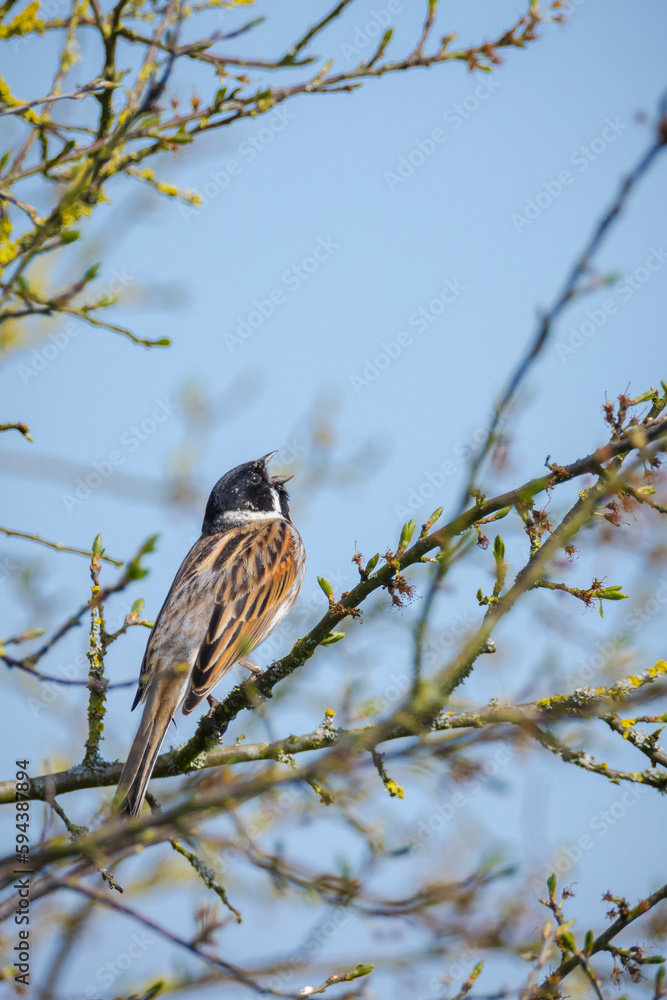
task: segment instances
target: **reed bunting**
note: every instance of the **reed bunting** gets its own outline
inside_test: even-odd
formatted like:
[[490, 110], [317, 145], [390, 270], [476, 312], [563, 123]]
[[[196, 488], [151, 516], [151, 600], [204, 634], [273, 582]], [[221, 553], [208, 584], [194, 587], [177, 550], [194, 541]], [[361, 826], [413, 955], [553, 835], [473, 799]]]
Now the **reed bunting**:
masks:
[[191, 713], [234, 665], [242, 661], [285, 617], [299, 594], [305, 572], [305, 551], [300, 535], [290, 520], [288, 495], [284, 485], [292, 476], [269, 476], [267, 464], [276, 452], [239, 466], [224, 475], [213, 488], [208, 501], [201, 534], [179, 568], [148, 641], [133, 707], [145, 702], [142, 719], [120, 778], [114, 804], [117, 814], [134, 817], [139, 813], [165, 734], [181, 703], [184, 715]]

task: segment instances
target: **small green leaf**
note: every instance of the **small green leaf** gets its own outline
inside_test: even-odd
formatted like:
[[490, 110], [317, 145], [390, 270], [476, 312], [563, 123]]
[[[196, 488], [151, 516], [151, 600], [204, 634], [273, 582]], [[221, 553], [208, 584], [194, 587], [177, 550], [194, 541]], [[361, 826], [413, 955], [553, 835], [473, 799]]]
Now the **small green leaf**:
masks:
[[104, 549], [102, 545], [102, 541], [101, 534], [98, 533], [93, 542], [92, 551], [93, 557], [100, 557], [104, 553]]
[[368, 965], [358, 964], [352, 972], [348, 973], [345, 978], [349, 981], [358, 978], [368, 975], [374, 970], [374, 965]]
[[496, 535], [494, 542], [494, 556], [497, 562], [503, 562], [505, 554], [505, 546], [503, 541], [500, 535]]
[[80, 230], [68, 230], [60, 234], [61, 243], [65, 244], [69, 244], [79, 239], [80, 237]]
[[143, 545], [140, 553], [141, 555], [150, 553], [154, 551], [157, 541], [159, 538], [159, 534], [155, 534], [150, 536]]
[[321, 641], [320, 645], [325, 646], [329, 646], [334, 644], [345, 638], [345, 633], [341, 632], [332, 632]]
[[557, 881], [555, 872], [551, 872], [553, 873], [548, 877], [547, 882], [547, 886], [550, 894], [552, 897], [555, 893]]
[[0, 159], [0, 170], [2, 170], [8, 161], [10, 156], [10, 150], [7, 150]]
[[143, 611], [145, 604], [144, 599], [139, 598], [132, 603], [131, 610], [131, 615], [139, 617]]
[[41, 627], [37, 627], [26, 632], [23, 637], [26, 641], [34, 639], [39, 637], [45, 633], [45, 629]]
[[99, 309], [106, 308], [114, 304], [118, 301], [118, 295], [114, 296], [105, 296], [96, 301], [91, 308], [95, 309]]
[[169, 142], [179, 144], [187, 144], [193, 142], [193, 137], [189, 134], [187, 132], [183, 124], [176, 133], [167, 137]]
[[586, 932], [585, 939], [585, 952], [590, 955], [592, 951], [594, 943], [594, 932], [590, 929]]
[[470, 975], [470, 980], [474, 981], [478, 978], [482, 971], [484, 966], [484, 961], [479, 961], [474, 967]]
[[135, 581], [145, 578], [148, 574], [148, 570], [144, 569], [140, 564], [138, 559], [134, 559], [127, 567], [127, 571], [128, 580]]
[[608, 587], [601, 590], [596, 593], [595, 596], [601, 599], [608, 600], [618, 600], [627, 599], [628, 595], [621, 593], [621, 586], [616, 587]]
[[142, 129], [147, 129], [152, 128], [160, 124], [161, 119], [160, 115], [150, 114], [145, 118], [141, 121], [141, 125]]
[[504, 508], [503, 508], [490, 517], [488, 521], [496, 521], [502, 519], [508, 515], [512, 511], [513, 507], [509, 506]]
[[370, 575], [375, 568], [379, 560], [379, 553], [376, 553], [368, 562], [365, 570], [366, 574]]
[[426, 522], [427, 529], [430, 529], [435, 522], [439, 519], [442, 514], [444, 507], [438, 507], [429, 517]]
[[415, 529], [415, 520], [411, 520], [404, 524], [401, 532], [399, 546], [399, 551], [403, 551], [409, 544]]
[[574, 938], [571, 932], [565, 931], [560, 933], [560, 941], [563, 946], [572, 952], [576, 952], [576, 946]]
[[129, 581], [138, 580], [143, 578], [148, 575], [148, 570], [144, 569], [141, 564], [141, 560], [143, 556], [153, 551], [159, 535], [156, 534], [149, 537], [143, 545], [135, 558], [126, 565], [126, 574]]
[[82, 278], [82, 283], [88, 283], [96, 278], [100, 268], [99, 262], [87, 268]]
[[320, 587], [330, 602], [333, 602], [334, 596], [333, 587], [326, 578], [317, 576], [317, 580]]

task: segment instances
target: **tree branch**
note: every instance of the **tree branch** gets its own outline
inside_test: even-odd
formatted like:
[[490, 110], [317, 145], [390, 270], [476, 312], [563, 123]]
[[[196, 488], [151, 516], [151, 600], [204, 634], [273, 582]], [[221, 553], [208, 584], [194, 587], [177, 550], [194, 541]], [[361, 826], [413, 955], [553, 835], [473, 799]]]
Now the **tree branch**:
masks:
[[[520, 704], [493, 705], [459, 712], [442, 712], [432, 723], [431, 732], [446, 732], [464, 729], [478, 730], [488, 726], [508, 724], [517, 727], [557, 722], [566, 719], [606, 718], [611, 704], [627, 706], [641, 698], [645, 689], [667, 674], [667, 662], [659, 661], [654, 667], [610, 686], [593, 689], [578, 689], [572, 693]], [[396, 721], [382, 730], [380, 741], [376, 724], [349, 730], [337, 729], [325, 722], [313, 732], [274, 741], [212, 748], [198, 763], [198, 770], [263, 761], [283, 761], [286, 756], [327, 749], [337, 744], [363, 752], [365, 748], [385, 742], [423, 735], [423, 726]], [[123, 765], [117, 762], [95, 769], [77, 765], [67, 770], [32, 778], [28, 799], [43, 800], [49, 788], [57, 795], [93, 787], [107, 787], [117, 784]], [[173, 777], [180, 773], [178, 769], [179, 747], [159, 755], [152, 778]], [[15, 794], [14, 781], [0, 782], [0, 804], [13, 801]], [[634, 778], [601, 765], [597, 772], [613, 779], [639, 780], [639, 774]], [[662, 779], [655, 775], [648, 775], [649, 783], [662, 787], [667, 787], [667, 775]], [[657, 697], [660, 692], [651, 693], [651, 698]]]

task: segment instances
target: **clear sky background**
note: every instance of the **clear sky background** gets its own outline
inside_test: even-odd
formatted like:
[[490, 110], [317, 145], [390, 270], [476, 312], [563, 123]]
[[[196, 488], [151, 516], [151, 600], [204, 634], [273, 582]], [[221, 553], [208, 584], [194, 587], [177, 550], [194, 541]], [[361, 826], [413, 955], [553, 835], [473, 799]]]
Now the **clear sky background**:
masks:
[[[86, 548], [99, 530], [110, 555], [126, 557], [151, 533], [161, 533], [149, 576], [129, 597], [143, 596], [148, 616], [155, 615], [181, 558], [199, 531], [202, 501], [186, 509], [157, 502], [161, 488], [178, 463], [191, 462], [201, 498], [226, 469], [277, 448], [282, 462], [299, 470], [290, 490], [309, 559], [301, 625], [324, 610], [317, 574], [351, 585], [355, 542], [367, 557], [395, 543], [407, 509], [434, 479], [439, 489], [414, 510], [418, 524], [437, 506], [455, 509], [464, 478], [466, 446], [486, 425], [491, 404], [623, 176], [647, 147], [665, 77], [666, 6], [660, 1], [587, 0], [574, 5], [566, 26], [544, 26], [542, 40], [523, 51], [510, 50], [492, 77], [451, 64], [370, 81], [354, 94], [301, 97], [263, 118], [212, 134], [200, 148], [164, 162], [163, 178], [204, 192], [208, 202], [196, 212], [138, 186], [103, 208], [77, 253], [81, 267], [102, 256], [98, 288], [124, 284], [123, 299], [108, 318], [148, 338], [170, 337], [172, 348], [147, 352], [106, 331], [80, 328], [42, 365], [45, 340], [4, 356], [0, 377], [3, 419], [26, 420], [36, 443], [1, 436], [2, 524]], [[627, 390], [634, 396], [667, 377], [664, 319], [667, 235], [666, 162], [660, 160], [636, 193], [597, 261], [602, 273], [616, 272], [623, 282], [572, 306], [528, 380], [513, 433], [512, 481], [540, 474], [547, 454], [564, 463], [586, 454], [605, 438], [601, 403]], [[592, 775], [574, 774], [558, 762], [532, 756], [503, 789], [481, 796], [442, 843], [454, 851], [475, 817], [480, 852], [501, 841], [509, 857], [543, 872], [563, 844], [572, 844], [621, 793]], [[664, 805], [653, 795], [644, 797], [596, 841], [577, 877], [577, 917], [600, 926], [604, 890], [646, 891], [665, 880]], [[87, 595], [87, 562], [2, 539], [0, 553], [10, 570], [0, 587], [0, 634], [61, 619]], [[61, 690], [49, 707], [37, 685], [6, 675], [2, 754], [6, 773], [16, 756], [30, 756], [35, 772], [73, 762], [83, 742], [82, 695]], [[311, 698], [281, 705], [274, 724], [281, 734], [314, 725], [345, 677], [367, 669], [370, 689], [407, 670], [409, 645], [390, 642], [395, 621], [388, 615], [384, 648], [357, 646], [308, 669]], [[547, 663], [557, 635], [517, 615], [506, 635], [522, 655], [481, 671], [464, 693], [472, 702], [517, 691], [536, 664]], [[324, 6], [295, 1], [284, 8], [257, 6], [268, 21], [225, 49], [268, 57], [283, 51]], [[520, 1], [443, 4], [439, 34], [457, 31], [461, 45], [494, 37], [524, 10]], [[342, 69], [372, 52], [366, 28], [386, 5], [361, 1], [314, 46]], [[50, 78], [44, 67], [49, 47], [36, 40], [6, 60], [14, 91], [31, 95]], [[582, 618], [578, 606], [572, 646], [573, 670], [610, 635], [629, 608]], [[106, 753], [121, 758], [135, 729], [127, 690], [111, 699]], [[392, 53], [404, 53], [419, 34], [423, 4], [394, 3]], [[136, 630], [109, 655], [109, 669], [118, 681], [136, 676], [145, 637]], [[194, 441], [186, 434], [184, 390], [217, 401], [215, 415]], [[319, 461], [310, 432], [330, 423], [332, 438], [322, 484], [307, 490], [309, 462]], [[440, 609], [439, 627], [446, 638], [481, 581], [470, 579]], [[26, 614], [14, 570], [28, 555], [44, 607]], [[386, 814], [407, 831], [429, 810], [429, 798], [418, 793]], [[116, 470], [82, 502], [74, 503], [76, 483], [120, 452]], [[81, 957], [67, 985], [73, 991], [91, 980], [101, 957]], [[78, 634], [47, 664], [53, 673], [82, 653], [86, 636]], [[647, 658], [664, 654], [659, 627], [641, 632]], [[128, 985], [160, 964], [159, 948], [128, 972]], [[224, 937], [226, 946], [251, 954], [250, 937]], [[265, 661], [289, 648], [289, 630], [264, 655]], [[129, 930], [120, 923], [108, 946], [121, 948]], [[645, 284], [632, 277], [649, 259], [654, 268]], [[234, 28], [247, 10], [210, 23]], [[514, 972], [498, 963], [496, 985], [511, 980]], [[634, 580], [633, 604], [647, 599], [640, 580]], [[195, 721], [179, 721], [178, 741], [188, 736]], [[127, 608], [120, 600], [109, 611], [120, 622]], [[605, 298], [618, 307], [599, 321]], [[395, 996], [410, 996], [409, 987], [395, 982]], [[598, 327], [591, 337], [581, 335], [586, 321]], [[277, 929], [276, 953], [289, 945]]]

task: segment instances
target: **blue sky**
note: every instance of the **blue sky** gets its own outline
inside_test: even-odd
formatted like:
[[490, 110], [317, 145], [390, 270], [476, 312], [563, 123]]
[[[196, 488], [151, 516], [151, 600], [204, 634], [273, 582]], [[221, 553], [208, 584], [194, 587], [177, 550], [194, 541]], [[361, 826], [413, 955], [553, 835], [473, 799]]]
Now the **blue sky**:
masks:
[[[114, 196], [73, 256], [81, 265], [102, 258], [97, 287], [123, 290], [110, 319], [148, 338], [170, 337], [171, 349], [145, 351], [106, 331], [53, 326], [57, 338], [5, 356], [0, 374], [4, 418], [29, 422], [35, 444], [2, 436], [3, 524], [85, 548], [99, 530], [111, 555], [126, 556], [150, 533], [161, 532], [150, 575], [135, 592], [155, 614], [181, 558], [198, 533], [202, 506], [185, 511], [154, 502], [173, 464], [192, 462], [202, 497], [228, 467], [278, 448], [283, 462], [300, 466], [292, 487], [295, 515], [309, 554], [303, 620], [323, 610], [315, 576], [334, 577], [348, 589], [355, 543], [367, 557], [394, 544], [408, 508], [420, 522], [436, 507], [456, 508], [467, 454], [486, 426], [492, 402], [621, 180], [651, 141], [651, 123], [663, 88], [667, 9], [657, 0], [638, 6], [612, 0], [575, 3], [566, 26], [544, 26], [540, 43], [507, 53], [491, 77], [452, 64], [371, 81], [353, 94], [301, 97], [257, 120], [210, 135], [199, 151], [187, 149], [162, 165], [164, 179], [203, 192], [206, 204], [196, 211], [140, 187]], [[600, 273], [618, 275], [616, 283], [569, 308], [524, 389], [513, 424], [512, 480], [538, 475], [548, 454], [564, 463], [587, 453], [605, 438], [600, 405], [623, 391], [638, 394], [666, 377], [663, 294], [667, 275], [665, 163], [660, 160], [633, 197], [597, 261]], [[573, 775], [557, 762], [533, 756], [507, 799], [486, 791], [469, 807], [483, 828], [542, 869], [561, 844], [573, 844], [620, 792], [589, 775]], [[577, 912], [600, 919], [599, 897], [613, 873], [616, 887], [632, 893], [664, 881], [664, 863], [654, 855], [664, 823], [655, 796], [632, 805], [632, 822], [610, 825], [588, 853]], [[17, 751], [36, 762], [66, 763], [83, 737], [78, 696], [60, 693], [52, 709], [34, 712], [35, 689], [11, 676], [6, 695], [11, 712], [2, 737], [5, 762]], [[29, 554], [52, 624], [86, 596], [86, 562], [2, 540], [0, 552], [11, 563]], [[537, 661], [547, 663], [556, 634], [526, 619], [522, 642], [518, 676], [502, 657], [495, 675], [484, 665], [465, 693], [472, 701], [515, 692]], [[360, 2], [323, 34], [314, 49], [343, 68], [371, 53], [370, 37], [388, 4]], [[521, 2], [448, 4], [439, 16], [439, 34], [457, 31], [461, 45], [494, 37], [524, 10]], [[283, 50], [313, 17], [313, 5], [295, 1], [227, 50], [269, 56]], [[372, 678], [403, 673], [410, 648], [395, 619], [386, 618], [386, 644], [358, 643], [342, 667], [347, 680], [370, 659]], [[339, 688], [339, 654], [304, 682], [310, 699], [281, 703], [276, 727], [309, 726]], [[20, 94], [39, 89], [48, 45], [35, 40], [7, 60], [7, 74]], [[621, 618], [582, 618], [576, 607], [571, 656], [576, 663], [593, 655]], [[217, 417], [195, 442], [185, 435], [183, 388], [219, 400]], [[110, 705], [107, 751], [121, 757], [133, 731], [129, 692], [121, 692]], [[405, 52], [420, 30], [423, 5], [394, 2], [392, 53]], [[300, 480], [315, 457], [311, 429], [333, 437], [325, 485], [300, 497]], [[115, 678], [129, 679], [137, 673], [144, 637], [133, 633], [109, 660]], [[3, 582], [0, 635], [37, 622], [23, 618], [16, 591]], [[443, 636], [469, 604], [473, 574], [439, 611]], [[83, 636], [76, 635], [51, 662], [52, 671], [81, 655]], [[631, 847], [646, 859], [639, 872], [617, 870], [617, 858]], [[647, 657], [661, 652], [654, 621], [641, 635]], [[99, 486], [76, 496], [77, 479], [98, 471]], [[430, 805], [418, 791], [408, 808], [415, 822]], [[179, 93], [186, 102], [197, 73], [189, 65]], [[640, 604], [648, 596], [637, 577], [632, 599]], [[190, 732], [190, 721], [179, 723], [179, 740]], [[199, 90], [210, 85], [210, 74], [199, 75]], [[523, 552], [519, 532], [509, 551]], [[95, 58], [92, 40], [83, 60]], [[236, 26], [238, 13], [221, 23]]]

